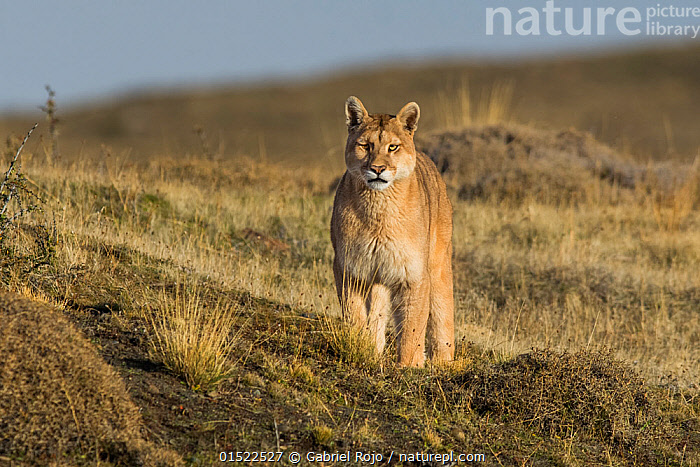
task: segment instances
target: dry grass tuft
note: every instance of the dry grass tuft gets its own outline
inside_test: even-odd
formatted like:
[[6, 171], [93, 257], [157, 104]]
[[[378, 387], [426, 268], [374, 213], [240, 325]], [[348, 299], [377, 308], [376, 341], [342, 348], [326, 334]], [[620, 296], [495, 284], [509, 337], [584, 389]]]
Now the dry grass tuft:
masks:
[[321, 446], [330, 447], [333, 441], [334, 433], [333, 429], [324, 424], [315, 424], [309, 429], [311, 438], [316, 446]]
[[433, 450], [439, 450], [443, 447], [442, 445], [443, 441], [441, 437], [432, 429], [428, 428], [428, 429], [424, 430], [421, 436], [425, 446]]
[[293, 379], [298, 381], [304, 384], [311, 385], [315, 383], [315, 377], [312, 370], [308, 366], [304, 364], [293, 364], [290, 369], [290, 375]]
[[178, 284], [173, 298], [161, 293], [160, 301], [150, 317], [154, 335], [152, 350], [168, 369], [185, 379], [190, 388], [197, 390], [210, 388], [229, 375], [233, 368], [232, 355], [238, 335], [234, 330], [237, 322], [237, 310], [230, 305], [219, 302], [208, 304], [196, 287], [188, 288]]
[[10, 294], [1, 294], [0, 301], [0, 356], [0, 452], [4, 456], [38, 465], [68, 461], [74, 465], [134, 465], [161, 466], [180, 465], [181, 462], [175, 454], [145, 442], [140, 435], [141, 421], [138, 409], [130, 400], [124, 385], [113, 369], [98, 357], [93, 347], [60, 312]]
[[10, 291], [30, 300], [33, 302], [40, 302], [58, 310], [65, 310], [67, 306], [67, 301], [64, 299], [56, 298], [43, 292], [42, 290], [33, 288], [29, 285], [18, 282], [12, 282], [9, 288]]
[[323, 314], [322, 319], [324, 330], [324, 334], [327, 338], [329, 349], [336, 358], [341, 362], [363, 368], [376, 368], [380, 363], [382, 357], [377, 354], [374, 344], [368, 334], [364, 329], [354, 326], [342, 321], [336, 317]]

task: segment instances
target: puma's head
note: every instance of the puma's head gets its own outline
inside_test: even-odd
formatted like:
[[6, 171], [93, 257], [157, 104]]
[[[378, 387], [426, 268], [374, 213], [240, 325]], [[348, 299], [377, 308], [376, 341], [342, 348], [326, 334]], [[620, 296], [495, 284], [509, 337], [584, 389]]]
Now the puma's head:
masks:
[[348, 171], [352, 177], [366, 184], [369, 189], [380, 191], [387, 189], [396, 182], [411, 175], [416, 165], [416, 156], [413, 137], [420, 114], [419, 106], [414, 102], [407, 103], [396, 116], [384, 114], [369, 114], [358, 98], [352, 96], [347, 99], [345, 106], [346, 122], [349, 134], [346, 146], [345, 157]]

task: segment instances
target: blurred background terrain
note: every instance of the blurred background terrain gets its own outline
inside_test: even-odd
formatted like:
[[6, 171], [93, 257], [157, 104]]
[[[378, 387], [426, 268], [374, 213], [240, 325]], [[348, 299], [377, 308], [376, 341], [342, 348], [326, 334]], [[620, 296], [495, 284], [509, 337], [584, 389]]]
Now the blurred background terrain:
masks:
[[[343, 102], [350, 95], [357, 95], [375, 112], [395, 112], [410, 99], [421, 104], [421, 132], [465, 124], [484, 116], [469, 116], [464, 101], [465, 94], [475, 104], [495, 99], [504, 107], [497, 119], [521, 122], [539, 128], [575, 128], [592, 133], [593, 137], [641, 160], [693, 160], [700, 145], [700, 46], [681, 46], [668, 49], [602, 52], [591, 56], [529, 59], [511, 64], [445, 63], [351, 67], [318, 78], [163, 91], [144, 91], [107, 98], [105, 102], [61, 108], [61, 150], [68, 156], [99, 157], [103, 144], [117, 154], [143, 159], [154, 153], [176, 157], [200, 152], [204, 143], [210, 153], [222, 157], [245, 155], [293, 163], [317, 161], [342, 168], [342, 150], [345, 136]], [[21, 132], [29, 123], [43, 118], [37, 109], [46, 96], [38, 86], [31, 116], [10, 114], [0, 118], [0, 129], [4, 134]], [[59, 107], [62, 103], [60, 88], [56, 90]]]

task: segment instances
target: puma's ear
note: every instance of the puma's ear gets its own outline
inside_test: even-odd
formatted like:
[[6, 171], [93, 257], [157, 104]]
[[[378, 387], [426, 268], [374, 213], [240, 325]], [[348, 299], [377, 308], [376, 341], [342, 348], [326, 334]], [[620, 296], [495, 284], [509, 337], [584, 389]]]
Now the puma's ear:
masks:
[[416, 130], [418, 121], [420, 116], [420, 109], [417, 103], [413, 102], [410, 102], [401, 109], [396, 117], [406, 130], [412, 133]]
[[358, 98], [354, 96], [350, 96], [346, 101], [345, 106], [346, 123], [349, 132], [361, 124], [364, 118], [368, 116], [368, 113], [361, 102]]

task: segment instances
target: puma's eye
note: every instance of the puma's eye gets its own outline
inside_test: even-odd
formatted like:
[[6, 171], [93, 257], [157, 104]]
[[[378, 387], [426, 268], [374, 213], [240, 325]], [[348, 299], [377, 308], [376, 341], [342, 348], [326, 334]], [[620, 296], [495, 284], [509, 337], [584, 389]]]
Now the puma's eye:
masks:
[[388, 150], [391, 152], [396, 151], [398, 149], [398, 145], [394, 144], [390, 144], [392, 145], [389, 145]]

